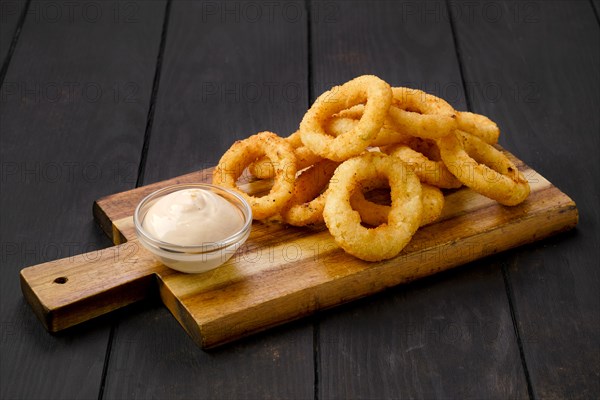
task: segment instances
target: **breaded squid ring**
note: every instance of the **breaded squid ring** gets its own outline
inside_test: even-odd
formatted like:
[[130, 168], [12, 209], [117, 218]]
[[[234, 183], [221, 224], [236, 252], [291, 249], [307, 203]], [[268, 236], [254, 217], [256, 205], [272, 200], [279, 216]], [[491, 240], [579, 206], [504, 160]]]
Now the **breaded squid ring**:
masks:
[[486, 116], [469, 112], [457, 112], [457, 121], [458, 129], [471, 134], [477, 137], [487, 143], [492, 145], [498, 142], [500, 131], [496, 123], [487, 117]]
[[[364, 75], [333, 88], [319, 96], [303, 118], [300, 125], [301, 138], [304, 145], [314, 153], [322, 157], [337, 161], [341, 161], [362, 153], [372, 142], [383, 125], [392, 100], [392, 94], [390, 86], [384, 81], [372, 75]], [[341, 111], [362, 103], [366, 103], [362, 117], [355, 128], [336, 137], [327, 134], [324, 126], [328, 118]]]
[[[457, 188], [462, 186], [462, 182], [457, 179], [448, 169], [442, 160], [434, 160], [428, 148], [426, 148], [427, 144], [420, 145], [417, 140], [412, 140], [408, 145], [402, 144], [385, 147], [382, 151], [391, 156], [399, 158], [411, 166], [416, 174], [422, 182], [441, 188]], [[434, 142], [432, 145], [436, 146]]]
[[281, 211], [282, 221], [294, 226], [304, 226], [323, 222], [323, 210], [325, 203], [325, 194], [324, 189], [327, 187], [332, 176], [339, 163], [331, 160], [324, 159], [305, 170], [297, 177], [291, 199]]
[[393, 96], [392, 105], [389, 110], [389, 113], [396, 126], [397, 130], [403, 133], [423, 138], [434, 139], [440, 138], [449, 134], [457, 128], [456, 116], [457, 112], [452, 106], [442, 99], [417, 89], [413, 89], [401, 87], [392, 88]]
[[[366, 199], [363, 190], [358, 190], [351, 195], [351, 204], [354, 210], [358, 211], [363, 223], [373, 226], [378, 226], [387, 222], [390, 209], [390, 205], [380, 204]], [[421, 198], [423, 207], [420, 226], [424, 226], [436, 221], [440, 217], [445, 203], [443, 193], [437, 187], [422, 183], [422, 196]], [[387, 182], [378, 182], [377, 186], [370, 182], [369, 189], [388, 187]]]
[[[259, 220], [267, 218], [276, 214], [284, 207], [291, 197], [297, 171], [296, 162], [292, 146], [274, 133], [265, 131], [254, 135], [244, 140], [236, 141], [222, 156], [213, 174], [213, 184], [219, 185], [233, 189], [240, 193], [248, 202], [252, 208], [253, 218]], [[263, 155], [267, 156], [277, 167], [272, 188], [268, 194], [262, 197], [251, 196], [239, 189], [236, 182], [248, 165]]]
[[517, 205], [526, 199], [530, 192], [530, 187], [527, 181], [514, 164], [503, 153], [484, 141], [470, 134], [458, 130], [438, 141], [442, 159], [450, 171], [462, 182], [478, 193], [495, 200], [504, 205], [511, 206]]
[[[366, 261], [378, 261], [394, 257], [406, 246], [418, 228], [421, 221], [422, 208], [421, 195], [421, 185], [416, 175], [408, 171], [406, 166], [401, 160], [376, 152], [368, 152], [362, 155], [343, 162], [336, 170], [330, 182], [327, 192], [323, 216], [326, 224], [336, 243], [351, 255]], [[361, 225], [360, 214], [351, 207], [350, 198], [353, 192], [361, 188], [361, 182], [387, 177], [391, 191], [391, 206], [387, 223], [373, 228], [368, 228]]]
[[[299, 131], [297, 131], [286, 138], [283, 139], [294, 147], [294, 154], [297, 161], [297, 169], [301, 170], [310, 166], [322, 160], [322, 158], [312, 152], [302, 144]], [[248, 170], [254, 176], [260, 179], [267, 179], [275, 176], [275, 172], [274, 163], [267, 157], [263, 157], [249, 165]]]
[[[325, 124], [325, 131], [335, 137], [356, 128], [364, 110], [364, 105], [360, 104], [340, 112], [331, 117]], [[413, 137], [397, 130], [390, 116], [387, 115], [381, 128], [369, 146], [383, 146], [398, 143], [402, 143], [409, 140]]]

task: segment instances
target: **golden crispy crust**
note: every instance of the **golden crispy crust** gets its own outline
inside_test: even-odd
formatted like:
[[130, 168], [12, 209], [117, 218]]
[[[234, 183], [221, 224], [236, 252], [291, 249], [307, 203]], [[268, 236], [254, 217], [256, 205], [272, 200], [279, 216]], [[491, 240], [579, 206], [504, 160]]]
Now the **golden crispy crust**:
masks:
[[[283, 140], [287, 141], [294, 149], [294, 154], [297, 161], [297, 169], [300, 170], [304, 169], [322, 160], [322, 157], [315, 154], [303, 145], [300, 139], [300, 135], [299, 131], [297, 131]], [[275, 176], [276, 165], [267, 157], [263, 157], [249, 165], [248, 169], [251, 174], [260, 179], [267, 179]]]
[[[343, 110], [329, 118], [325, 124], [325, 131], [329, 134], [336, 137], [344, 133], [356, 128], [364, 111], [364, 105], [360, 104], [345, 110]], [[399, 131], [389, 114], [385, 118], [383, 125], [369, 146], [383, 146], [398, 143], [405, 143], [413, 137], [406, 133]]]
[[[363, 223], [373, 226], [378, 226], [387, 222], [390, 209], [389, 205], [376, 203], [366, 199], [364, 190], [356, 190], [351, 197], [351, 204], [354, 210], [358, 211]], [[436, 221], [441, 215], [445, 202], [443, 193], [437, 187], [422, 183], [422, 206], [423, 206], [420, 226], [424, 226]], [[388, 187], [387, 182], [380, 182], [382, 183], [374, 186], [370, 182], [369, 189], [374, 187], [381, 188]]]
[[433, 144], [434, 148], [428, 148], [419, 145], [412, 141], [406, 145], [402, 144], [389, 146], [382, 150], [391, 156], [399, 158], [411, 166], [416, 174], [422, 182], [441, 188], [458, 188], [463, 184], [452, 174], [441, 160], [435, 161], [429, 158], [425, 153], [429, 153], [437, 151], [437, 145]]
[[440, 138], [449, 134], [457, 128], [456, 116], [457, 112], [453, 107], [444, 100], [420, 90], [401, 87], [392, 88], [393, 96], [392, 104], [389, 110], [389, 114], [392, 118], [398, 131], [406, 134], [423, 138], [434, 139]]
[[530, 187], [527, 181], [512, 162], [500, 151], [473, 135], [458, 130], [438, 141], [442, 159], [448, 168], [459, 180], [472, 189], [485, 196], [495, 200], [504, 205], [511, 206], [517, 205], [526, 199], [530, 192]]
[[[421, 185], [417, 177], [409, 172], [402, 160], [374, 152], [369, 152], [360, 156], [352, 158], [342, 163], [336, 170], [331, 180], [327, 193], [323, 214], [325, 222], [336, 243], [350, 254], [365, 261], [378, 261], [394, 257], [406, 246], [420, 225], [422, 210]], [[368, 228], [361, 225], [360, 214], [351, 207], [350, 200], [352, 193], [360, 187], [360, 183], [387, 177], [391, 190], [392, 202], [387, 223], [373, 228]]]
[[[236, 142], [227, 150], [220, 160], [213, 174], [213, 184], [224, 186], [236, 190], [247, 200], [251, 207], [254, 219], [264, 219], [276, 214], [284, 207], [291, 197], [297, 169], [296, 162], [292, 146], [274, 133], [265, 131]], [[251, 196], [237, 188], [236, 182], [246, 167], [264, 154], [277, 166], [273, 186], [268, 194], [262, 197]]]
[[[305, 146], [314, 153], [322, 157], [337, 161], [342, 161], [362, 153], [372, 142], [383, 125], [392, 100], [392, 94], [390, 86], [384, 81], [372, 75], [365, 75], [354, 79], [323, 93], [314, 103], [305, 115], [300, 125], [301, 139]], [[336, 137], [329, 135], [325, 130], [325, 123], [333, 115], [358, 104], [365, 104], [363, 115], [356, 126], [352, 129], [343, 133]]]
[[294, 226], [304, 226], [323, 222], [323, 211], [325, 203], [325, 194], [324, 189], [327, 187], [332, 176], [339, 163], [337, 162], [325, 159], [315, 164], [303, 171], [297, 178], [291, 198], [281, 212], [282, 221]]
[[487, 117], [486, 116], [469, 112], [458, 112], [457, 119], [458, 129], [471, 134], [489, 144], [496, 144], [500, 135], [500, 131], [496, 123]]

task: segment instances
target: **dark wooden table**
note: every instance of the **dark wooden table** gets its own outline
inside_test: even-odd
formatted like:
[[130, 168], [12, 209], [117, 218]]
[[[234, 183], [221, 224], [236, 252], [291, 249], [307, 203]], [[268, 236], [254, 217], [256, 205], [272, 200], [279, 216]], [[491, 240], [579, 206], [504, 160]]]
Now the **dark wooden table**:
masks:
[[[1, 271], [1, 398], [127, 398], [286, 399], [475, 398], [591, 399], [600, 396], [599, 198], [600, 1], [307, 1], [217, 1], [141, 0], [37, 1], [1, 0]], [[286, 135], [293, 131], [314, 97], [331, 86], [364, 73], [376, 74], [393, 85], [418, 87], [445, 98], [457, 108], [487, 114], [501, 126], [502, 144], [577, 201], [581, 221], [575, 230], [295, 322], [206, 353], [196, 346], [160, 302], [149, 300], [55, 335], [45, 332], [20, 293], [18, 274], [23, 267], [111, 245], [92, 219], [91, 206], [96, 198], [213, 165], [234, 140], [265, 129]]]

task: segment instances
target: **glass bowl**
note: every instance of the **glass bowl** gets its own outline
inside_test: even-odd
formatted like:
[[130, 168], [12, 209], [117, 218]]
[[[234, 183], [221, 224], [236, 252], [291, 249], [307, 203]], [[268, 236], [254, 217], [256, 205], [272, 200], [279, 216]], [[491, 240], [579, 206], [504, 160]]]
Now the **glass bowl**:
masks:
[[[200, 183], [174, 185], [160, 189], [146, 196], [136, 207], [133, 217], [136, 232], [140, 244], [154, 254], [167, 266], [178, 271], [188, 273], [201, 273], [218, 267], [230, 259], [233, 255], [246, 241], [250, 233], [252, 225], [252, 213], [251, 208], [245, 199], [237, 193], [231, 190], [211, 184]], [[228, 237], [212, 242], [189, 245], [179, 245], [162, 241], [152, 236], [143, 226], [144, 219], [149, 209], [158, 199], [171, 193], [186, 189], [198, 189], [210, 191], [222, 197], [236, 207], [240, 212], [243, 218], [243, 225], [241, 229]]]

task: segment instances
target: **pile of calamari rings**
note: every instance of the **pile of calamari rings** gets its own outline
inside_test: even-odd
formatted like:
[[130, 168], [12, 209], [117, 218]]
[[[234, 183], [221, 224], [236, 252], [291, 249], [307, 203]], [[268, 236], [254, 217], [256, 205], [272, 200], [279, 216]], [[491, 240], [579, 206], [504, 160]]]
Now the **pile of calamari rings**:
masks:
[[[524, 201], [530, 193], [530, 185], [511, 160], [495, 146], [500, 134], [498, 126], [486, 116], [456, 110], [444, 100], [420, 90], [401, 87], [393, 87], [376, 76], [364, 75], [337, 86], [319, 96], [304, 116], [297, 131], [285, 139], [271, 132], [262, 132], [236, 142], [223, 155], [213, 175], [213, 183], [237, 190], [248, 201], [257, 220], [278, 220], [294, 226], [302, 226], [325, 223], [337, 244], [349, 254], [366, 261], [379, 261], [394, 257], [402, 251], [419, 227], [437, 221], [444, 206], [443, 189], [456, 189], [463, 185], [506, 206], [514, 206]], [[253, 196], [240, 189], [236, 182], [245, 170], [258, 179], [272, 179], [273, 183], [267, 195]], [[371, 193], [382, 192], [387, 196], [387, 204], [375, 201]]]

